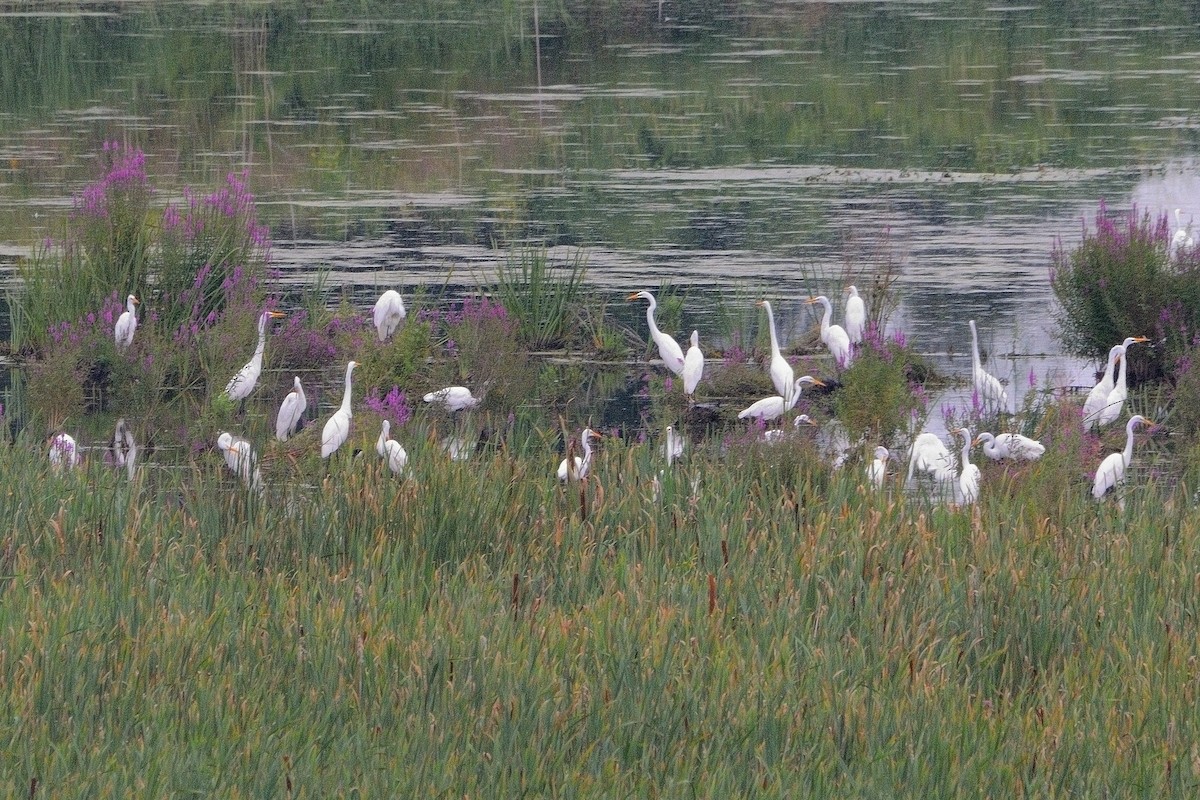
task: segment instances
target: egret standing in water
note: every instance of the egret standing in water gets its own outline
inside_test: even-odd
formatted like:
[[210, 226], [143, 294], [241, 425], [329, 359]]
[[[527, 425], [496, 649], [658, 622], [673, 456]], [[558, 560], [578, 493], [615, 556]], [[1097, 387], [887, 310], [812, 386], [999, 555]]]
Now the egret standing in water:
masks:
[[286, 441], [296, 429], [307, 407], [307, 400], [298, 376], [294, 376], [293, 390], [287, 395], [282, 403], [277, 416], [276, 425], [276, 434], [279, 441]]
[[1124, 450], [1109, 454], [1101, 463], [1094, 477], [1092, 493], [1094, 498], [1098, 501], [1102, 500], [1106, 494], [1114, 490], [1124, 482], [1126, 471], [1130, 465], [1132, 460], [1135, 430], [1138, 425], [1145, 423], [1148, 430], [1152, 430], [1155, 426], [1140, 415], [1132, 415], [1126, 426], [1127, 436]]
[[394, 290], [389, 289], [380, 296], [373, 308], [373, 322], [380, 342], [386, 341], [397, 329], [406, 318], [406, 310], [400, 294]]
[[121, 314], [115, 326], [114, 335], [118, 352], [124, 352], [132, 343], [137, 326], [136, 306], [141, 302], [131, 293], [127, 298], [126, 311]]
[[821, 295], [804, 301], [808, 304], [821, 304], [824, 309], [821, 325], [820, 337], [829, 350], [839, 368], [849, 367], [852, 360], [850, 345], [850, 338], [846, 330], [839, 325], [831, 324], [832, 312], [832, 305], [827, 296]]
[[593, 454], [591, 441], [599, 439], [601, 435], [586, 427], [581, 434], [581, 442], [584, 454], [582, 458], [573, 455], [573, 447], [568, 448], [567, 457], [560, 462], [557, 471], [557, 477], [560, 482], [566, 482], [576, 480], [583, 480], [589, 473]]
[[[1106, 368], [1100, 381], [1093, 387], [1084, 403], [1082, 414], [1085, 433], [1095, 426], [1108, 423], [1100, 423], [1100, 419], [1109, 401], [1109, 396], [1115, 388], [1114, 372], [1118, 361], [1126, 355], [1129, 346], [1136, 343], [1145, 343], [1150, 340], [1145, 336], [1127, 337], [1120, 345], [1115, 345], [1110, 349]], [[1115, 414], [1109, 422], [1115, 420]]]
[[685, 394], [690, 401], [694, 401], [694, 394], [703, 374], [704, 366], [704, 357], [698, 343], [698, 331], [693, 330], [690, 339], [690, 346], [684, 358], [684, 365], [682, 374]]
[[851, 343], [855, 345], [862, 343], [866, 325], [866, 314], [865, 303], [855, 285], [849, 285], [846, 290], [848, 296], [845, 303], [845, 328]]
[[323, 429], [321, 443], [321, 455], [322, 459], [328, 458], [348, 439], [352, 415], [351, 410], [352, 386], [352, 372], [358, 366], [357, 362], [350, 360], [346, 367], [343, 399], [340, 407], [326, 423]]
[[978, 498], [981, 476], [981, 472], [978, 466], [970, 463], [970, 452], [973, 442], [970, 429], [964, 428], [958, 428], [957, 433], [963, 437], [963, 445], [961, 453], [961, 473], [959, 477], [959, 484], [963, 505], [971, 505]]
[[654, 318], [654, 314], [657, 304], [653, 294], [644, 290], [629, 295], [628, 300], [644, 299], [649, 302], [646, 314], [652, 340], [658, 347], [660, 356], [668, 369], [675, 375], [682, 376], [684, 369], [684, 354], [679, 344], [669, 335], [659, 330]]
[[450, 386], [423, 395], [424, 402], [442, 406], [452, 414], [477, 407], [483, 401], [483, 395], [474, 396], [469, 388], [462, 386]]
[[1002, 433], [996, 436], [989, 432], [982, 432], [975, 438], [975, 444], [983, 444], [984, 455], [993, 461], [1010, 460], [1018, 460], [1035, 461], [1045, 453], [1045, 447], [1041, 442], [1017, 433]]
[[795, 407], [800, 398], [802, 385], [807, 384], [824, 386], [823, 382], [808, 375], [795, 379], [789, 400], [785, 400], [783, 396], [773, 396], [757, 401], [738, 414], [738, 419], [745, 419], [760, 420], [765, 423], [778, 417]]
[[390, 471], [396, 475], [401, 475], [406, 467], [408, 457], [406, 451], [400, 443], [391, 438], [389, 420], [385, 419], [382, 422], [381, 432], [376, 444], [377, 453], [386, 460]]
[[134, 437], [124, 418], [119, 418], [116, 423], [111, 450], [114, 466], [126, 468], [128, 480], [134, 480], [138, 450]]
[[972, 318], [969, 322], [972, 344], [972, 370], [973, 386], [979, 401], [985, 408], [996, 412], [1007, 411], [1008, 400], [1006, 392], [998, 379], [983, 368], [979, 349], [976, 323]]
[[759, 306], [763, 307], [767, 313], [770, 339], [771, 355], [769, 374], [773, 385], [777, 393], [787, 401], [791, 400], [795, 380], [793, 368], [781, 352], [771, 305], [769, 301], [763, 300], [758, 302]]
[[266, 327], [269, 319], [285, 317], [283, 313], [267, 310], [260, 315], [258, 323], [258, 338], [256, 348], [251, 358], [228, 383], [224, 391], [225, 395], [232, 401], [241, 401], [246, 399], [254, 389], [261, 373], [266, 337]]

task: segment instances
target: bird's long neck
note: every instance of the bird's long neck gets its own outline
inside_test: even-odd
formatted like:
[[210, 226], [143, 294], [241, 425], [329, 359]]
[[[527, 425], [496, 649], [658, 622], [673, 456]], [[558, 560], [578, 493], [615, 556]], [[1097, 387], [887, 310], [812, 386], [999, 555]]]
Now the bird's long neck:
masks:
[[976, 329], [973, 324], [971, 327], [972, 345], [972, 354], [973, 366], [975, 370], [981, 370], [982, 366], [979, 349]]
[[822, 333], [827, 332], [831, 324], [832, 310], [832, 303], [827, 299], [822, 302], [824, 309], [824, 313], [822, 318], [821, 327]]
[[786, 410], [790, 410], [794, 408], [800, 398], [802, 387], [802, 382], [798, 379], [793, 386], [793, 390], [790, 397], [786, 399]]
[[135, 309], [135, 305], [133, 300], [127, 300], [127, 307], [126, 305], [127, 310], [132, 316], [136, 316]]
[[1118, 353], [1110, 353], [1102, 381], [1110, 385], [1114, 382], [1114, 371]]
[[266, 327], [267, 317], [263, 315], [260, 319], [258, 327], [258, 339], [255, 351], [253, 357], [256, 360], [261, 361], [265, 349]]
[[1128, 364], [1127, 357], [1122, 355], [1119, 373], [1119, 375], [1116, 380], [1116, 385], [1115, 387], [1123, 392], [1127, 392], [1127, 382]]
[[351, 411], [351, 397], [352, 393], [351, 384], [351, 379], [352, 369], [348, 368], [346, 372], [344, 394], [340, 410], [349, 415]]
[[971, 442], [971, 438], [969, 433], [964, 434], [964, 442], [961, 453], [962, 457], [962, 463], [964, 467], [969, 464]]
[[646, 313], [649, 327], [652, 333], [658, 333], [659, 330], [655, 321], [654, 314], [656, 307], [656, 301], [652, 298], [650, 298]]
[[586, 433], [581, 437], [581, 441], [584, 453], [583, 464], [589, 464], [592, 456], [592, 448], [590, 442], [590, 435]]
[[764, 307], [768, 316], [769, 326], [770, 342], [773, 356], [779, 354], [780, 352], [773, 315], [772, 309], [769, 303], [764, 303]]

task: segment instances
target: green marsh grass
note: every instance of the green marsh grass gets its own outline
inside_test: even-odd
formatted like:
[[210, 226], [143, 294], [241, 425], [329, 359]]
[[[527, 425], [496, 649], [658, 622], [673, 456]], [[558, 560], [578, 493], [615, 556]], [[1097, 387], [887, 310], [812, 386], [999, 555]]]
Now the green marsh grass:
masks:
[[[92, 452], [79, 472], [54, 475], [37, 440], [0, 448], [0, 511], [10, 523], [0, 539], [0, 697], [10, 795], [36, 785], [53, 797], [194, 793], [227, 796], [457, 796], [862, 797], [1099, 796], [1110, 793], [1194, 797], [1197, 781], [1200, 546], [1191, 502], [1139, 472], [1124, 512], [1089, 502], [1082, 467], [1051, 461], [1009, 474], [987, 473], [980, 503], [962, 512], [907, 498], [892, 475], [884, 492], [867, 492], [856, 469], [829, 473], [804, 437], [772, 448], [747, 442], [701, 444], [661, 478], [657, 502], [649, 479], [664, 467], [654, 448], [605, 437], [589, 481], [559, 488], [551, 476], [558, 458], [532, 430], [469, 462], [450, 462], [420, 428], [404, 428], [413, 477], [397, 481], [372, 454], [269, 487], [262, 499], [247, 494], [211, 451], [180, 467], [143, 470], [132, 484]], [[1072, 475], [1054, 510], [1043, 507], [1037, 484], [1058, 472]]]

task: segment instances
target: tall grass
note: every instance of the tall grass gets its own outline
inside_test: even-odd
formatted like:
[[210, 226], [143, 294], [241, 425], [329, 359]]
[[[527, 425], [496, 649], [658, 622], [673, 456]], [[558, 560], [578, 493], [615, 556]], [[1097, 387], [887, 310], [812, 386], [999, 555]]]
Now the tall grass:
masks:
[[[467, 463], [445, 461], [434, 443], [406, 430], [414, 475], [398, 482], [374, 461], [335, 463], [325, 476], [272, 484], [262, 500], [247, 495], [209, 452], [178, 469], [146, 470], [132, 485], [93, 458], [81, 472], [54, 475], [38, 443], [22, 440], [0, 450], [0, 511], [11, 523], [0, 541], [0, 692], [9, 794], [25, 794], [33, 781], [48, 797], [213, 793], [225, 796], [431, 795], [865, 797], [1096, 796], [1137, 787], [1140, 794], [1194, 797], [1200, 729], [1194, 662], [1200, 657], [1197, 522], [1181, 496], [1136, 474], [1125, 513], [1088, 502], [1081, 467], [1049, 462], [1012, 475], [989, 473], [978, 506], [962, 513], [907, 498], [893, 482], [884, 493], [867, 493], [854, 472], [828, 473], [808, 443], [698, 447], [660, 481], [661, 500], [653, 501], [649, 477], [662, 468], [653, 448], [607, 440], [585, 487], [557, 488], [550, 473], [560, 455], [535, 448], [538, 437], [516, 435], [506, 449]], [[1040, 481], [1070, 475], [1054, 510], [1034, 503]]]
[[527, 246], [512, 251], [498, 271], [491, 293], [516, 320], [522, 338], [528, 346], [538, 349], [558, 348], [567, 345], [572, 338], [577, 309], [581, 303], [587, 268], [585, 252], [577, 249], [562, 266], [554, 266], [545, 247]]

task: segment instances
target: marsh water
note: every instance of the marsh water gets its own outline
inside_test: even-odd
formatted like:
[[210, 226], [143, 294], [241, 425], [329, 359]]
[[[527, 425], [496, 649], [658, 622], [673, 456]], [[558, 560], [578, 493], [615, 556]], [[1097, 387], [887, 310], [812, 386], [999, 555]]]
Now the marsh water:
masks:
[[[900, 305], [890, 324], [953, 373], [969, 370], [967, 318], [977, 319], [994, 370], [1020, 395], [1029, 372], [1058, 385], [1085, 384], [1092, 366], [1061, 356], [1047, 274], [1052, 246], [1075, 241], [1102, 198], [1115, 209], [1174, 210], [1200, 222], [1200, 24], [1184, 2], [738, 2], [459, 2], [113, 2], [0, 3], [0, 264], [10, 282], [13, 264], [36, 242], [59, 231], [74, 192], [96, 176], [101, 142], [114, 139], [144, 149], [155, 184], [169, 191], [216, 184], [228, 171], [245, 169], [275, 239], [274, 259], [286, 282], [303, 285], [327, 269], [329, 285], [366, 307], [382, 286], [467, 284], [491, 272], [511, 242], [542, 241], [561, 253], [586, 248], [592, 289], [619, 301], [630, 291], [668, 283], [687, 294], [683, 328], [719, 340], [711, 312], [717, 304], [771, 297], [789, 338], [810, 330], [818, 319], [799, 299], [814, 293], [840, 294], [843, 273], [886, 261], [897, 268]], [[610, 310], [636, 326], [642, 308], [614, 302]]]

